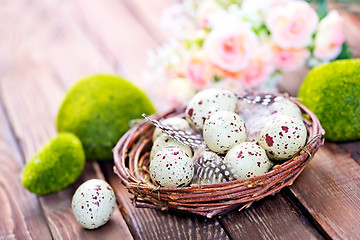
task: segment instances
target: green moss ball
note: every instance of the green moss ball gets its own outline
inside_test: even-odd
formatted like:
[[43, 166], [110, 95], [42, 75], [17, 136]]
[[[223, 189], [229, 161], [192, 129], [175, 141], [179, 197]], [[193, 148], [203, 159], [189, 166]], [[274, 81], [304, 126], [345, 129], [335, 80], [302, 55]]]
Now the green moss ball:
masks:
[[25, 166], [22, 172], [21, 179], [23, 185], [31, 192], [41, 195], [53, 193], [65, 188], [76, 181], [83, 171], [85, 162], [85, 154], [80, 140], [74, 135], [70, 133], [60, 133], [45, 144]]
[[78, 136], [82, 143], [85, 151], [86, 157], [91, 160], [112, 160], [112, 149], [120, 138], [129, 128], [129, 120], [140, 118], [142, 113], [153, 114], [155, 111], [154, 107], [144, 92], [129, 82], [120, 77], [111, 75], [93, 75], [77, 82], [68, 92], [59, 110], [56, 124], [59, 132], [65, 131], [73, 133]]
[[302, 99], [303, 104], [316, 114], [326, 132], [325, 137], [330, 140], [335, 141], [350, 141], [360, 139], [360, 59], [337, 60], [331, 63], [322, 65], [311, 70], [306, 77], [299, 90], [298, 97]]

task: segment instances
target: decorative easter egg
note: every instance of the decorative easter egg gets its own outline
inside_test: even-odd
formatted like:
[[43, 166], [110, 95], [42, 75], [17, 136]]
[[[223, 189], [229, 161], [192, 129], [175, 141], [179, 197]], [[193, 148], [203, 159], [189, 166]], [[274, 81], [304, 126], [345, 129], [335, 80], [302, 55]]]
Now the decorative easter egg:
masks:
[[272, 166], [272, 162], [268, 158], [264, 149], [259, 146], [255, 143], [251, 142], [245, 142], [240, 144], [233, 146], [230, 150], [226, 155], [224, 161], [229, 162], [236, 172], [238, 179], [243, 179], [252, 177], [259, 176], [269, 171]]
[[[161, 121], [161, 123], [167, 126], [169, 126], [176, 130], [183, 130], [185, 131], [191, 128], [188, 122], [184, 118], [176, 117], [171, 117], [173, 118], [168, 118]], [[163, 134], [162, 130], [158, 128], [155, 128], [152, 139], [154, 143], [159, 136]]]
[[300, 109], [295, 103], [288, 99], [284, 98], [277, 98], [275, 102], [269, 105], [269, 110], [273, 115], [276, 114], [290, 116], [302, 119], [301, 111]]
[[188, 105], [185, 112], [186, 114], [186, 118], [189, 122], [192, 127], [197, 130], [202, 130], [205, 122], [210, 116], [216, 112], [221, 111], [230, 111], [234, 112], [236, 108], [237, 98], [234, 93], [227, 90], [215, 89], [207, 89], [197, 93], [191, 100]]
[[73, 196], [71, 205], [73, 213], [78, 223], [85, 228], [90, 229], [94, 229], [99, 227], [107, 223], [111, 216], [116, 206], [116, 199], [113, 190], [110, 185], [106, 182], [102, 180], [98, 179], [92, 179], [85, 182], [78, 188]]
[[151, 160], [149, 168], [151, 178], [154, 183], [166, 187], [176, 187], [187, 186], [191, 181], [193, 177], [194, 173], [194, 167], [192, 158], [185, 151], [178, 147], [166, 147], [157, 152]]
[[218, 111], [210, 116], [205, 122], [203, 130], [203, 136], [208, 148], [215, 152], [222, 153], [226, 152], [233, 146], [240, 143], [244, 142], [246, 139], [246, 134], [244, 122], [239, 115], [233, 112], [229, 111]]
[[298, 118], [285, 116], [283, 116], [274, 119], [265, 125], [260, 134], [260, 138], [259, 143], [261, 147], [265, 149], [269, 157], [274, 160], [285, 160], [290, 158], [296, 155], [304, 146], [306, 142], [307, 138], [307, 132], [306, 127], [303, 121]]
[[155, 154], [160, 150], [167, 147], [174, 146], [175, 146], [183, 150], [184, 151], [191, 157], [193, 156], [192, 150], [190, 147], [179, 142], [164, 134], [163, 134], [156, 139], [152, 147], [150, 154], [150, 159], [152, 159]]

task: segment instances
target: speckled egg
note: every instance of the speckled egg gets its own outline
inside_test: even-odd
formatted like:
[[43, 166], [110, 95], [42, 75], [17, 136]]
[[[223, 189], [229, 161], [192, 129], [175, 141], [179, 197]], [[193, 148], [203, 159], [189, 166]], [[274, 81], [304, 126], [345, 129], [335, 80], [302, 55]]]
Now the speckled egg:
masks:
[[106, 182], [102, 180], [98, 179], [92, 179], [85, 182], [78, 188], [73, 196], [71, 205], [73, 213], [78, 223], [85, 228], [90, 229], [94, 229], [99, 227], [105, 224], [110, 218], [116, 206], [116, 200], [114, 192], [110, 185]]
[[277, 98], [277, 99], [274, 103], [269, 105], [269, 110], [272, 115], [277, 114], [295, 117], [301, 119], [302, 119], [302, 116], [300, 108], [293, 102], [291, 100], [284, 98]]
[[246, 134], [244, 122], [240, 116], [233, 112], [229, 111], [218, 111], [210, 116], [205, 122], [203, 130], [203, 134], [204, 140], [209, 148], [214, 152], [223, 153], [227, 152], [231, 147], [235, 145], [246, 141]]
[[191, 181], [193, 177], [194, 173], [194, 167], [192, 158], [184, 151], [177, 147], [166, 147], [156, 153], [156, 154], [152, 159], [150, 163], [149, 169], [151, 178], [154, 183], [166, 187], [179, 187], [188, 185]]
[[184, 151], [191, 157], [193, 156], [192, 149], [188, 146], [181, 143], [173, 139], [165, 134], [163, 134], [156, 139], [151, 149], [150, 154], [150, 159], [152, 159], [155, 154], [160, 150], [166, 147], [174, 146], [178, 147]]
[[230, 111], [235, 112], [237, 101], [235, 94], [227, 90], [215, 89], [208, 89], [201, 91], [194, 96], [189, 103], [185, 111], [186, 115], [186, 120], [188, 120], [190, 124], [194, 129], [198, 130], [202, 130], [206, 119], [207, 119], [213, 114], [218, 111]]
[[[171, 117], [173, 118], [168, 118], [161, 121], [161, 123], [167, 126], [169, 126], [177, 130], [186, 130], [191, 129], [190, 125], [189, 125], [188, 121], [183, 118], [177, 117]], [[152, 138], [153, 142], [161, 135], [164, 134], [159, 128], [155, 128]]]
[[224, 161], [229, 162], [235, 170], [238, 177], [238, 179], [243, 179], [258, 176], [263, 174], [269, 171], [269, 170], [273, 165], [271, 161], [268, 158], [264, 149], [263, 149], [254, 142], [245, 142], [240, 144], [233, 146], [226, 155]]
[[259, 143], [261, 147], [265, 149], [269, 157], [274, 160], [285, 160], [290, 158], [296, 155], [304, 146], [306, 142], [307, 138], [307, 130], [304, 123], [301, 119], [293, 117], [286, 116], [282, 116], [275, 119], [265, 125], [260, 134]]

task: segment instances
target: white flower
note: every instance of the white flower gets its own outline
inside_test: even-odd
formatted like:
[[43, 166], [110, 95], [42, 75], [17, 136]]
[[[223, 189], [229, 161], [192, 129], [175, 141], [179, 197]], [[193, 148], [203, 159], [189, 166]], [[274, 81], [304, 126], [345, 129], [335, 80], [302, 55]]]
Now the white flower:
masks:
[[345, 41], [345, 34], [343, 28], [343, 20], [339, 14], [336, 10], [331, 10], [325, 18], [323, 18], [319, 24], [317, 32], [315, 39], [315, 43], [314, 56], [325, 62], [335, 59], [340, 53], [342, 48], [342, 45]]

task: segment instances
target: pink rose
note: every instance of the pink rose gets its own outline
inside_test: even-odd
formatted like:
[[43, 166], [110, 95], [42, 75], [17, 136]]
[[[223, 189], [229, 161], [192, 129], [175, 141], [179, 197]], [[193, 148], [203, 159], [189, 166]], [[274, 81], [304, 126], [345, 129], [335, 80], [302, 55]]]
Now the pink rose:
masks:
[[345, 41], [345, 35], [343, 27], [343, 20], [339, 14], [336, 10], [333, 10], [328, 13], [328, 15], [320, 21], [315, 39], [315, 43], [314, 56], [325, 62], [335, 59], [340, 53], [342, 48], [342, 45]]
[[244, 69], [248, 65], [249, 61], [252, 56], [254, 51], [259, 45], [257, 37], [253, 31], [247, 26], [249, 25], [241, 24], [236, 25], [232, 24], [227, 26], [219, 25], [210, 32], [205, 40], [203, 47], [207, 55], [210, 62], [216, 66], [226, 71], [233, 72], [237, 72]]
[[277, 7], [270, 11], [266, 19], [266, 24], [270, 31], [274, 43], [283, 48], [303, 48], [311, 44], [312, 40], [312, 36], [315, 31], [319, 21], [318, 17], [315, 11], [307, 2], [303, 1], [291, 1], [281, 6]]
[[304, 66], [308, 57], [310, 57], [310, 52], [308, 49], [304, 48], [299, 49], [293, 48], [285, 49], [275, 45], [273, 47], [274, 62], [277, 67], [284, 71], [293, 71], [298, 69]]
[[199, 52], [194, 53], [187, 61], [185, 68], [185, 74], [190, 83], [196, 90], [200, 90], [206, 86], [208, 82], [212, 80], [212, 68], [211, 64], [205, 57], [203, 53], [199, 51]]
[[244, 88], [250, 88], [259, 86], [261, 84], [269, 78], [274, 71], [275, 67], [272, 60], [273, 60], [271, 49], [269, 46], [264, 46], [258, 50], [256, 54], [250, 61], [247, 67], [244, 69], [243, 74], [243, 82]]

